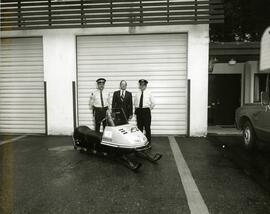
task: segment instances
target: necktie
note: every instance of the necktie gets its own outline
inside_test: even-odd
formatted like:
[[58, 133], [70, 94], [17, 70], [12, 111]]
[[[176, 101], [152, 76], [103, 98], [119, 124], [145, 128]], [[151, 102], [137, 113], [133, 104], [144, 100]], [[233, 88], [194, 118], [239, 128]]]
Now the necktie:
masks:
[[124, 91], [122, 89], [121, 94], [121, 100], [123, 103], [124, 97]]
[[104, 103], [103, 99], [102, 90], [100, 90], [100, 96], [101, 102], [101, 106], [104, 107]]
[[140, 98], [139, 107], [139, 108], [143, 108], [143, 90]]

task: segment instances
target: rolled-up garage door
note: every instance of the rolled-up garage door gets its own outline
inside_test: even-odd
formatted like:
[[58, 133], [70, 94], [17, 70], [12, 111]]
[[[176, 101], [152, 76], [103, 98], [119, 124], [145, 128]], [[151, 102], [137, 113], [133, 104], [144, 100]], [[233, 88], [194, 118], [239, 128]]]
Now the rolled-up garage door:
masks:
[[81, 36], [77, 37], [77, 53], [78, 75], [78, 120], [80, 125], [87, 125], [93, 128], [93, 120], [92, 113], [89, 108], [89, 99], [91, 92], [95, 90], [96, 86], [95, 80], [100, 77], [107, 78], [106, 87], [111, 93], [119, 88], [119, 82], [123, 79], [128, 82], [128, 88], [134, 95], [138, 90], [138, 80], [142, 78], [149, 80], [148, 86], [153, 93], [156, 99], [157, 106], [152, 112], [152, 132], [155, 134], [186, 134], [187, 130], [187, 34], [155, 34], [153, 35], [128, 35], [106, 36]]
[[44, 86], [43, 63], [42, 38], [2, 38], [0, 46], [0, 133], [45, 133], [45, 115], [44, 92]]

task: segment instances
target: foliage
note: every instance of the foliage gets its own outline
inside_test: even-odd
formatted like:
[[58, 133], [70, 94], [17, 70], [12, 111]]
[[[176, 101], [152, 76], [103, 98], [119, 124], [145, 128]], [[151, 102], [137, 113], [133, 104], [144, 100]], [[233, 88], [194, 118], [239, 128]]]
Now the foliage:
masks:
[[227, 42], [234, 41], [260, 41], [262, 34], [267, 27], [270, 26], [270, 0], [224, 0], [224, 10], [225, 20], [224, 24], [210, 24], [210, 35], [211, 41]]

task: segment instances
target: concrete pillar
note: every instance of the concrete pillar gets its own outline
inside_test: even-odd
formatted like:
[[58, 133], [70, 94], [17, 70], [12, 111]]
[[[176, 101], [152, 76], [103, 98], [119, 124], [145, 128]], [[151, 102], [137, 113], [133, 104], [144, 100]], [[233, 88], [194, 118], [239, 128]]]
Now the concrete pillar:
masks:
[[73, 130], [73, 110], [72, 87], [72, 82], [76, 73], [76, 45], [75, 38], [74, 34], [61, 33], [61, 31], [56, 32], [49, 32], [43, 35], [44, 78], [47, 83], [47, 110], [48, 132], [49, 135], [70, 135]]

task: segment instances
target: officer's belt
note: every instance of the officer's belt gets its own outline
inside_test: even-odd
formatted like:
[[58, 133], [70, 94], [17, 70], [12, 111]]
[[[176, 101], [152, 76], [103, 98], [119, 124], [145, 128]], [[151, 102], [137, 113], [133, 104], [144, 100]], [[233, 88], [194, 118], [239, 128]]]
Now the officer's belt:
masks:
[[108, 106], [104, 107], [95, 107], [94, 105], [94, 109], [101, 109], [99, 110], [104, 109], [108, 109]]

